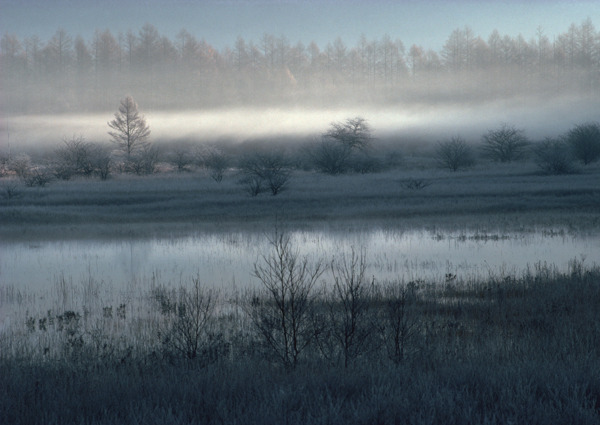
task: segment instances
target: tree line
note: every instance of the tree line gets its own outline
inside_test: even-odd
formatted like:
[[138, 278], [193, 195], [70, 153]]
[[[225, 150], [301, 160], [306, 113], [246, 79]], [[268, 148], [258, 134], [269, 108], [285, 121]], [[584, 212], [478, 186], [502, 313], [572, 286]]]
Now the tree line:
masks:
[[578, 92], [596, 93], [599, 87], [600, 37], [589, 17], [581, 23], [570, 25], [567, 31], [551, 39], [539, 27], [534, 38], [527, 40], [522, 36], [501, 35], [496, 29], [486, 38], [476, 34], [468, 27], [453, 30], [440, 52], [419, 45], [405, 46], [401, 40], [385, 35], [381, 39], [369, 40], [363, 35], [354, 46], [349, 46], [339, 37], [322, 48], [315, 44], [292, 43], [284, 36], [265, 34], [258, 40], [247, 41], [239, 36], [234, 45], [219, 50], [183, 29], [172, 39], [160, 34], [152, 24], [146, 24], [137, 32], [113, 34], [110, 30], [97, 30], [90, 41], [59, 28], [47, 42], [34, 35], [24, 39], [5, 33], [0, 41], [0, 62], [7, 113], [108, 110], [114, 99], [125, 92], [134, 93], [137, 99], [149, 108], [156, 109], [223, 106], [234, 103], [251, 104], [303, 103], [347, 101], [376, 102], [424, 101], [447, 98], [467, 100], [541, 92], [559, 94]]

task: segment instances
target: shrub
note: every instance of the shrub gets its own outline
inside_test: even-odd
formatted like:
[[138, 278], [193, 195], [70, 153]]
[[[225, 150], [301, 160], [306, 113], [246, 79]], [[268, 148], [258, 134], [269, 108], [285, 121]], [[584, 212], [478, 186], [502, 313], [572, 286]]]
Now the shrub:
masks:
[[373, 282], [368, 282], [366, 275], [366, 255], [363, 250], [358, 255], [353, 249], [350, 258], [344, 257], [331, 265], [333, 284], [327, 300], [329, 313], [328, 322], [325, 327], [326, 332], [319, 331], [319, 335], [325, 335], [327, 339], [320, 338], [320, 346], [322, 350], [324, 346], [332, 344], [335, 346], [324, 350], [325, 357], [340, 356], [346, 369], [350, 363], [373, 347], [373, 340], [372, 335], [375, 328], [373, 322], [369, 316], [373, 292]]
[[482, 150], [484, 156], [494, 161], [509, 162], [522, 158], [526, 152], [529, 142], [524, 134], [524, 130], [517, 129], [513, 126], [503, 124], [498, 130], [491, 130], [486, 134], [482, 136], [483, 145]]
[[268, 187], [273, 195], [276, 195], [283, 190], [289, 181], [291, 174], [289, 162], [283, 154], [279, 153], [270, 153], [268, 154], [256, 154], [242, 160], [240, 164], [240, 171], [243, 177], [239, 182], [246, 186], [248, 192], [253, 196], [258, 195], [264, 186]]
[[600, 158], [600, 123], [589, 123], [576, 126], [567, 133], [567, 142], [571, 147], [574, 157], [586, 165], [596, 161]]
[[206, 145], [198, 155], [198, 163], [209, 171], [210, 177], [217, 183], [221, 182], [226, 171], [230, 166], [231, 160], [221, 149]]
[[314, 338], [312, 315], [315, 305], [314, 286], [324, 270], [320, 261], [311, 266], [307, 258], [301, 258], [299, 254], [292, 246], [290, 238], [281, 233], [277, 233], [270, 241], [272, 253], [262, 257], [262, 262], [254, 264], [254, 275], [263, 285], [259, 296], [255, 296], [246, 308], [267, 355], [275, 359], [288, 368], [295, 368], [305, 350]]
[[438, 165], [442, 168], [447, 168], [455, 172], [462, 168], [466, 168], [473, 165], [474, 161], [471, 149], [462, 138], [456, 136], [447, 141], [438, 143], [438, 144], [435, 154]]
[[535, 146], [533, 151], [535, 156], [537, 165], [545, 172], [549, 174], [566, 174], [571, 173], [574, 171], [572, 163], [572, 156], [568, 145], [564, 139], [548, 138]]
[[169, 293], [163, 289], [159, 288], [154, 291], [153, 297], [166, 321], [159, 333], [162, 344], [167, 354], [175, 353], [190, 360], [202, 357], [205, 362], [216, 360], [222, 353], [222, 347], [218, 347], [216, 342], [222, 343], [218, 333], [214, 332], [214, 313], [218, 298], [216, 293], [202, 287], [199, 278], [194, 278], [192, 288], [181, 287], [177, 294]]

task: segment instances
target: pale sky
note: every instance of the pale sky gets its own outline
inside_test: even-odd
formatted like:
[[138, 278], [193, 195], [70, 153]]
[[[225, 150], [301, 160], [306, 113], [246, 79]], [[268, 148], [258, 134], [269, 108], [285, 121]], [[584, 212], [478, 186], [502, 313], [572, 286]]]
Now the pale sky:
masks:
[[552, 41], [552, 36], [566, 31], [571, 23], [578, 24], [589, 17], [596, 26], [600, 26], [600, 1], [552, 1], [490, 0], [486, 1], [446, 0], [429, 1], [407, 0], [396, 1], [386, 0], [357, 1], [353, 0], [148, 0], [0, 0], [0, 34], [13, 34], [21, 38], [37, 35], [44, 41], [49, 39], [58, 28], [63, 28], [73, 36], [80, 35], [90, 41], [95, 29], [109, 29], [116, 35], [130, 29], [136, 34], [145, 23], [153, 24], [160, 33], [173, 40], [183, 27], [199, 39], [203, 39], [218, 49], [233, 45], [238, 36], [258, 42], [264, 33], [287, 37], [290, 43], [315, 41], [322, 48], [338, 36], [349, 46], [355, 45], [362, 33], [369, 39], [379, 38], [387, 33], [393, 39], [401, 39], [407, 48], [414, 43], [436, 50], [440, 49], [453, 29], [470, 26], [476, 34], [486, 39], [494, 28], [501, 33], [515, 36], [521, 33], [527, 40], [534, 37], [539, 26]]

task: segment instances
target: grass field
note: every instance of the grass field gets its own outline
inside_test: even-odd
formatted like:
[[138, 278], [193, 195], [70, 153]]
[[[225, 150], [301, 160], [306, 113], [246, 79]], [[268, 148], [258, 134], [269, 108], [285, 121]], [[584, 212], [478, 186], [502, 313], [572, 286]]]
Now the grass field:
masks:
[[[52, 237], [120, 235], [125, 228], [128, 234], [143, 236], [157, 236], [178, 233], [187, 234], [196, 230], [253, 226], [269, 228], [277, 220], [304, 226], [314, 223], [333, 225], [340, 221], [413, 228], [438, 227], [525, 230], [532, 227], [553, 227], [557, 226], [598, 228], [600, 205], [600, 166], [589, 166], [575, 174], [554, 176], [540, 174], [532, 163], [521, 163], [505, 165], [485, 163], [471, 170], [454, 173], [442, 170], [408, 159], [404, 167], [380, 173], [330, 176], [309, 172], [295, 171], [286, 190], [276, 196], [262, 194], [256, 197], [249, 196], [238, 183], [235, 174], [227, 175], [221, 184], [200, 173], [164, 174], [139, 177], [118, 175], [108, 181], [87, 180], [57, 181], [44, 188], [29, 188], [18, 186], [16, 196], [0, 200], [0, 233], [4, 238], [45, 236]], [[409, 188], [411, 180], [427, 183], [422, 189]], [[0, 181], [0, 187], [10, 181], [6, 178]]]

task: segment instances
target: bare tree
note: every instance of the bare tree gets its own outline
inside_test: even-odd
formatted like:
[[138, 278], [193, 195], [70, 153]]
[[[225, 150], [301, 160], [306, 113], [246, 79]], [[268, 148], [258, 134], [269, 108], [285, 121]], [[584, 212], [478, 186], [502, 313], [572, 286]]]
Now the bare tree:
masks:
[[118, 112], [114, 114], [115, 118], [108, 122], [108, 126], [114, 130], [107, 133], [111, 136], [113, 142], [122, 150], [125, 155], [127, 160], [135, 153], [149, 147], [149, 140], [150, 130], [144, 117], [139, 114], [138, 106], [130, 95], [121, 100]]
[[30, 156], [26, 154], [20, 154], [8, 159], [8, 169], [14, 172], [19, 178], [23, 178], [28, 172], [32, 167], [32, 162]]
[[369, 317], [369, 311], [372, 288], [366, 280], [366, 254], [363, 249], [358, 255], [353, 249], [349, 258], [343, 257], [340, 261], [331, 263], [331, 270], [334, 281], [332, 291], [328, 296], [329, 318], [330, 331], [326, 333], [328, 337], [332, 338], [339, 349], [343, 361], [344, 367], [348, 367], [352, 361], [367, 350], [371, 335], [374, 329]]
[[109, 149], [105, 146], [94, 144], [90, 153], [91, 157], [91, 162], [94, 169], [94, 173], [102, 180], [107, 180], [110, 175], [111, 170], [112, 166], [112, 158]]
[[128, 158], [126, 165], [126, 171], [133, 172], [138, 175], [149, 174], [155, 173], [159, 160], [159, 149], [147, 143], [143, 148], [138, 150]]
[[435, 155], [439, 166], [443, 168], [448, 168], [453, 171], [457, 171], [462, 168], [471, 167], [474, 163], [471, 147], [461, 138], [456, 136], [447, 141], [438, 143]]
[[74, 136], [70, 139], [64, 139], [62, 146], [55, 150], [54, 169], [54, 173], [59, 179], [67, 180], [76, 175], [90, 176], [94, 171], [94, 165], [92, 155], [93, 147], [90, 143], [86, 142], [83, 136]]
[[324, 173], [333, 175], [345, 173], [348, 169], [348, 161], [353, 151], [347, 146], [325, 138], [323, 138], [320, 143], [317, 144], [308, 152], [316, 169]]
[[212, 146], [205, 146], [198, 155], [199, 156], [198, 160], [199, 164], [207, 169], [212, 179], [217, 183], [221, 182], [226, 171], [230, 166], [231, 159], [219, 148]]
[[241, 182], [246, 185], [252, 195], [257, 195], [265, 184], [270, 190], [273, 196], [281, 192], [289, 181], [291, 174], [291, 167], [285, 155], [279, 152], [271, 152], [273, 153], [257, 154], [243, 159], [240, 164], [240, 171], [242, 174]]
[[482, 136], [483, 144], [481, 148], [484, 156], [494, 161], [509, 162], [521, 159], [526, 152], [529, 142], [524, 134], [524, 130], [518, 129], [507, 124], [502, 124], [500, 128], [496, 130], [491, 130], [486, 134]]
[[538, 143], [533, 150], [536, 158], [536, 162], [542, 171], [549, 174], [567, 174], [573, 172], [572, 156], [567, 142], [562, 138], [547, 138], [542, 142]]
[[287, 367], [295, 367], [300, 359], [302, 353], [310, 343], [314, 335], [311, 316], [315, 303], [314, 286], [324, 271], [321, 261], [311, 266], [306, 257], [302, 258], [292, 246], [290, 238], [282, 233], [277, 233], [270, 241], [273, 250], [271, 254], [262, 257], [262, 262], [254, 264], [254, 276], [258, 278], [262, 285], [262, 292], [254, 298], [248, 307], [251, 319], [268, 353], [272, 355], [279, 361]]
[[359, 117], [345, 119], [345, 122], [335, 122], [331, 123], [330, 128], [324, 135], [324, 137], [334, 140], [348, 147], [352, 150], [359, 150], [364, 151], [368, 149], [372, 141], [371, 129], [366, 119]]
[[[329, 174], [339, 174], [347, 172], [352, 167], [351, 158], [360, 152], [365, 156], [373, 139], [370, 126], [368, 125], [367, 120], [361, 117], [347, 118], [345, 122], [335, 122], [331, 123], [330, 127], [322, 136], [321, 141], [308, 152], [316, 168], [322, 172]], [[355, 159], [354, 164], [359, 164], [362, 162]], [[359, 171], [363, 171], [359, 165], [358, 167]]]
[[589, 164], [596, 161], [600, 158], [600, 123], [585, 123], [576, 126], [567, 133], [567, 142], [570, 146], [575, 157], [585, 165]]
[[419, 324], [414, 310], [417, 299], [417, 292], [418, 288], [416, 283], [410, 281], [407, 285], [396, 282], [387, 284], [384, 289], [383, 296], [385, 307], [382, 312], [381, 323], [382, 338], [387, 349], [388, 357], [396, 364], [402, 363], [405, 359], [419, 330]]
[[[162, 288], [157, 288], [153, 293], [154, 300], [159, 304], [160, 310], [166, 321], [159, 331], [159, 336], [164, 347], [169, 351], [173, 351], [188, 359], [195, 359], [201, 355], [210, 355], [210, 348], [215, 339], [212, 330], [214, 315], [218, 297], [217, 293], [202, 286], [198, 277], [192, 279], [192, 288], [180, 287], [177, 294], [170, 294]], [[211, 360], [206, 358], [203, 360]]]
[[193, 157], [191, 154], [190, 149], [186, 146], [176, 146], [173, 151], [169, 153], [167, 158], [169, 163], [176, 167], [177, 172], [182, 172], [189, 171], [189, 166], [193, 164]]

